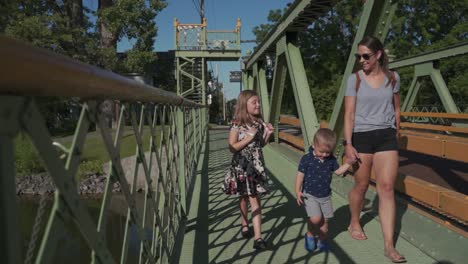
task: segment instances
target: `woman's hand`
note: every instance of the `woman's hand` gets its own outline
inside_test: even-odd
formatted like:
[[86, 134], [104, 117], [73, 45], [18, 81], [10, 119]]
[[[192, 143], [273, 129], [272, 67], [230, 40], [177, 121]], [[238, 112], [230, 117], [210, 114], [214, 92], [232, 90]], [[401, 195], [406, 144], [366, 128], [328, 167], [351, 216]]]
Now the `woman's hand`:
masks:
[[349, 144], [345, 146], [345, 154], [347, 161], [351, 163], [352, 164], [359, 160], [360, 160], [359, 154], [355, 148], [351, 145], [350, 146]]

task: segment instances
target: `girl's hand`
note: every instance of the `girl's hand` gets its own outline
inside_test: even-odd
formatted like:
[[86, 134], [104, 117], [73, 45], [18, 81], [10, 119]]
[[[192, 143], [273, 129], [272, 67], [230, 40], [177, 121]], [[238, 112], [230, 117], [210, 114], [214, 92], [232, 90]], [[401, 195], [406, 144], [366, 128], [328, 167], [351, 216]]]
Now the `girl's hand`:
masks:
[[305, 195], [301, 192], [296, 192], [296, 199], [298, 206], [302, 206], [300, 205], [304, 204], [302, 197]]
[[248, 137], [252, 139], [254, 138], [257, 132], [257, 129], [253, 127], [250, 127], [249, 130], [246, 131], [247, 138]]
[[264, 123], [265, 130], [267, 130], [267, 132], [272, 133], [273, 133], [274, 129], [274, 128], [271, 123]]

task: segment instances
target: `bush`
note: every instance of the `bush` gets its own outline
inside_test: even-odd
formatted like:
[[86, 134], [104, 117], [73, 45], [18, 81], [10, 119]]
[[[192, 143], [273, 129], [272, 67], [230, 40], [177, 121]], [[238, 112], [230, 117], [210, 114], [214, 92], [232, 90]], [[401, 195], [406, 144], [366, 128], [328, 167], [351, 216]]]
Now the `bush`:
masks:
[[77, 176], [79, 180], [86, 177], [87, 176], [93, 174], [103, 174], [104, 172], [102, 168], [103, 162], [99, 160], [86, 160], [81, 162], [78, 169]]

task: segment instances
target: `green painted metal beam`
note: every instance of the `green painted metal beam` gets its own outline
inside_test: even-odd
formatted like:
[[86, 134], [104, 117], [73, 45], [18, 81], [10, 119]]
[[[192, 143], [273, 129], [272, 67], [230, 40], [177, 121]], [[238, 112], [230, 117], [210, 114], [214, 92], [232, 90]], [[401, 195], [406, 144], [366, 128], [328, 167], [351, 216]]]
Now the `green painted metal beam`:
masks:
[[341, 84], [337, 94], [335, 104], [329, 123], [329, 128], [335, 131], [338, 137], [342, 137], [344, 108], [343, 104], [347, 81], [348, 76], [357, 68], [357, 62], [353, 54], [355, 54], [357, 50], [357, 46], [364, 36], [369, 35], [376, 35], [378, 28], [377, 24], [382, 14], [384, 14], [384, 8], [390, 0], [380, 1], [368, 0], [365, 2], [359, 25], [351, 49], [351, 51], [348, 57], [347, 63]]
[[286, 42], [286, 37], [280, 42], [286, 45], [285, 52], [285, 56], [288, 67], [288, 71], [290, 78], [295, 98], [298, 113], [301, 124], [301, 128], [306, 150], [311, 145], [313, 136], [318, 129], [319, 125], [308, 82], [299, 47], [291, 42]]
[[16, 188], [15, 179], [16, 175], [15, 170], [14, 139], [19, 130], [18, 115], [19, 117], [19, 106], [24, 102], [15, 97], [0, 98], [0, 122], [3, 126], [0, 126], [0, 186], [1, 190], [0, 195], [0, 211], [3, 215], [0, 219], [0, 229], [2, 234], [0, 238], [0, 254], [3, 262], [9, 264], [22, 263], [22, 249], [19, 238], [20, 230], [19, 231], [18, 205], [16, 199]]
[[274, 139], [277, 144], [279, 141], [279, 120], [281, 108], [284, 89], [286, 81], [287, 73], [287, 66], [286, 59], [284, 54], [278, 55], [280, 53], [277, 53], [275, 66], [274, 71], [272, 89], [271, 94], [270, 113], [269, 118], [270, 116], [269, 122], [272, 123], [275, 129], [274, 135], [275, 139]]
[[257, 68], [257, 83], [258, 81], [257, 87], [261, 102], [262, 111], [263, 117], [265, 121], [269, 120], [270, 108], [270, 99], [268, 93], [267, 83], [266, 78], [266, 72], [264, 66], [265, 65], [260, 65], [257, 63], [255, 68]]
[[186, 213], [187, 209], [187, 199], [186, 195], [187, 189], [185, 178], [186, 170], [186, 158], [185, 145], [191, 142], [186, 142], [184, 133], [186, 129], [184, 119], [184, 113], [182, 108], [178, 108], [176, 115], [177, 137], [177, 141], [179, 148], [178, 147], [179, 155], [179, 172], [178, 176], [179, 180], [179, 185], [182, 204], [181, 202], [182, 208]]
[[421, 85], [419, 81], [418, 80], [418, 76], [415, 75], [413, 78], [412, 82], [408, 91], [405, 97], [404, 103], [402, 105], [401, 110], [404, 112], [410, 111], [410, 110], [414, 104], [414, 102], [419, 91]]
[[337, 1], [327, 1], [297, 0], [289, 8], [275, 27], [275, 28], [271, 30], [266, 38], [250, 57], [246, 64], [246, 69], [251, 69], [254, 63], [264, 56], [267, 50], [273, 45], [287, 32], [292, 32], [302, 30], [318, 17], [326, 13]]
[[435, 86], [437, 92], [447, 113], [459, 113], [458, 109], [442, 76], [439, 69], [436, 69], [434, 67], [430, 75], [431, 79]]
[[445, 58], [462, 55], [468, 53], [468, 42], [464, 42], [456, 45], [450, 46], [446, 48], [434, 51], [428, 52], [405, 58], [401, 59], [395, 60], [389, 63], [389, 68], [394, 69], [421, 64], [438, 60]]
[[209, 51], [211, 50], [189, 51], [179, 50], [175, 52], [175, 56], [178, 57], [199, 58], [205, 58], [209, 61], [238, 61], [241, 56], [241, 51], [239, 50], [227, 50], [221, 51], [217, 50]]

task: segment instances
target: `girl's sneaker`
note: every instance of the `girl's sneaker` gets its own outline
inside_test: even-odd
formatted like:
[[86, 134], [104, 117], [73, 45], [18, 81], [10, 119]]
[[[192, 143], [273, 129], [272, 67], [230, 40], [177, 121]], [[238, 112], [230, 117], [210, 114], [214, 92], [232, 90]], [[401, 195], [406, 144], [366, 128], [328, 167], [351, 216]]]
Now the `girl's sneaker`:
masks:
[[330, 249], [328, 242], [325, 240], [321, 241], [323, 240], [318, 240], [317, 245], [318, 250], [322, 252], [328, 252]]
[[309, 237], [306, 232], [305, 236], [304, 234], [305, 239], [305, 243], [304, 246], [307, 251], [312, 252], [316, 249], [316, 240], [314, 236], [310, 237]]

